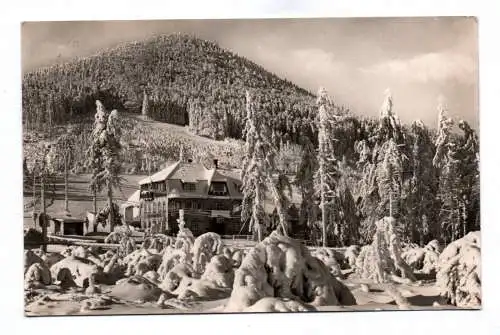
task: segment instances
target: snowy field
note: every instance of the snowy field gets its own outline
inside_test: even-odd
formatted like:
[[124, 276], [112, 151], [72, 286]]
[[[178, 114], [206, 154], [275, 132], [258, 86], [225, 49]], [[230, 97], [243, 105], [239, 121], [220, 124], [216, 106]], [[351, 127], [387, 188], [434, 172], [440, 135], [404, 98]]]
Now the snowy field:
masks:
[[206, 233], [195, 239], [188, 228], [182, 228], [176, 238], [159, 234], [148, 238], [138, 246], [125, 230], [110, 234], [105, 242], [116, 244], [116, 248], [100, 252], [91, 247], [50, 245], [46, 254], [39, 249], [25, 250], [25, 312], [26, 316], [77, 315], [204, 313], [326, 311], [476, 309], [481, 307], [479, 258], [480, 252], [479, 233], [471, 233], [443, 249], [433, 241], [423, 248], [415, 246], [402, 246], [392, 231], [393, 217], [380, 220], [373, 244], [361, 248], [352, 246], [345, 249], [321, 248], [308, 248], [297, 241], [274, 232], [261, 242], [251, 246], [229, 245], [216, 234]]

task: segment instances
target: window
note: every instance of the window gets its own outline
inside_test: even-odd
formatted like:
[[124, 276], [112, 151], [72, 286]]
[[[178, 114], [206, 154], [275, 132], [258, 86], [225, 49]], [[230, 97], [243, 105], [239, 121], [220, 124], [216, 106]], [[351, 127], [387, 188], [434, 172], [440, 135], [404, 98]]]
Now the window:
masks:
[[183, 190], [188, 192], [192, 192], [196, 191], [196, 184], [194, 183], [183, 183]]
[[223, 196], [227, 195], [228, 192], [226, 183], [222, 182], [213, 182], [210, 186], [209, 193], [210, 195]]
[[188, 200], [187, 202], [186, 200], [185, 207], [183, 208], [187, 209], [191, 209], [192, 207], [192, 201]]
[[224, 204], [220, 202], [218, 202], [215, 204], [216, 210], [224, 210]]

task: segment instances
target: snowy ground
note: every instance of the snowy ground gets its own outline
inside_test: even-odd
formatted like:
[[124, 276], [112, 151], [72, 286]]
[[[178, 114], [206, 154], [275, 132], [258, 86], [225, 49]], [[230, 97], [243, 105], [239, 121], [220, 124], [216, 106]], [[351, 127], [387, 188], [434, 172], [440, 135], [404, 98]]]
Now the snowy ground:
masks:
[[[26, 316], [72, 315], [110, 315], [133, 314], [165, 314], [188, 313], [222, 313], [228, 298], [208, 301], [186, 303], [184, 308], [175, 307], [161, 308], [154, 303], [136, 303], [124, 302], [104, 307], [98, 310], [80, 311], [82, 302], [71, 300], [71, 293], [57, 293], [48, 289], [42, 293], [48, 293], [51, 300], [43, 303], [43, 305], [28, 305], [25, 310]], [[356, 299], [358, 306], [325, 306], [317, 307], [318, 311], [327, 312], [389, 310], [399, 310], [393, 299], [378, 285], [374, 284], [370, 285], [370, 292], [365, 292], [361, 289], [359, 281], [352, 279], [348, 279], [343, 282], [349, 286]], [[410, 310], [422, 310], [457, 309], [451, 305], [435, 307], [433, 303], [438, 300], [438, 292], [431, 282], [421, 286], [397, 285], [399, 289], [411, 304]]]
[[[34, 289], [38, 297], [32, 302], [28, 302], [25, 308], [25, 316], [77, 315], [111, 315], [134, 314], [166, 314], [189, 313], [222, 313], [228, 301], [229, 294], [226, 298], [200, 301], [177, 301], [173, 299], [170, 304], [160, 307], [154, 302], [135, 302], [114, 300], [111, 304], [93, 310], [81, 311], [82, 300], [90, 298], [81, 288], [74, 288], [63, 292], [58, 286], [52, 285], [42, 289]], [[346, 277], [342, 282], [350, 289], [356, 299], [357, 305], [353, 306], [323, 306], [317, 307], [318, 311], [326, 312], [392, 310], [400, 310], [393, 298], [384, 289], [382, 285], [359, 279], [349, 270], [342, 270]], [[423, 310], [456, 309], [456, 307], [448, 305], [442, 306], [433, 305], [439, 300], [438, 290], [435, 286], [435, 279], [407, 285], [403, 284], [396, 284], [397, 288], [410, 304], [409, 310]], [[113, 286], [101, 285], [102, 293], [93, 295], [92, 298], [107, 297]], [[48, 253], [58, 253], [64, 251], [65, 246], [50, 245]], [[39, 299], [45, 295], [46, 299]]]

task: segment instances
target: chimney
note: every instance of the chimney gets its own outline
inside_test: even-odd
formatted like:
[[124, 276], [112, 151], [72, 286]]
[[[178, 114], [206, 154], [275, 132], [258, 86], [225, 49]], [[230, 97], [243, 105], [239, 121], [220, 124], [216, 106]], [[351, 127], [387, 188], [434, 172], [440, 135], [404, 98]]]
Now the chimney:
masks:
[[217, 169], [218, 167], [218, 159], [214, 159], [213, 162], [215, 168]]

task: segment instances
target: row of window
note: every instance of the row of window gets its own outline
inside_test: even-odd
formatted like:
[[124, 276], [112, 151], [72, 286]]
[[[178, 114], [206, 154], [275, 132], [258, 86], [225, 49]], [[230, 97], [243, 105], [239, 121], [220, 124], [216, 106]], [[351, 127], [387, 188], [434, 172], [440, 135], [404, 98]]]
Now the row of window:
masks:
[[[224, 196], [228, 195], [228, 188], [226, 182], [213, 182], [210, 186], [208, 194], [213, 195], [220, 196]], [[152, 191], [165, 192], [166, 190], [166, 183], [154, 183], [151, 185], [143, 186], [144, 191], [148, 189]], [[182, 187], [183, 191], [188, 192], [196, 192], [196, 183], [188, 182], [184, 182], [186, 183], [182, 183]], [[240, 187], [234, 183], [234, 188], [238, 189]]]
[[[203, 209], [202, 203], [199, 201], [188, 200], [181, 202], [177, 201], [173, 201], [173, 202], [169, 204], [171, 210], [188, 209], [195, 209], [199, 210]], [[167, 207], [166, 201], [161, 202], [143, 202], [142, 207], [143, 212], [148, 214], [149, 213], [166, 213]], [[206, 209], [224, 210], [228, 207], [224, 203], [216, 202], [215, 206], [211, 206], [211, 208]]]

